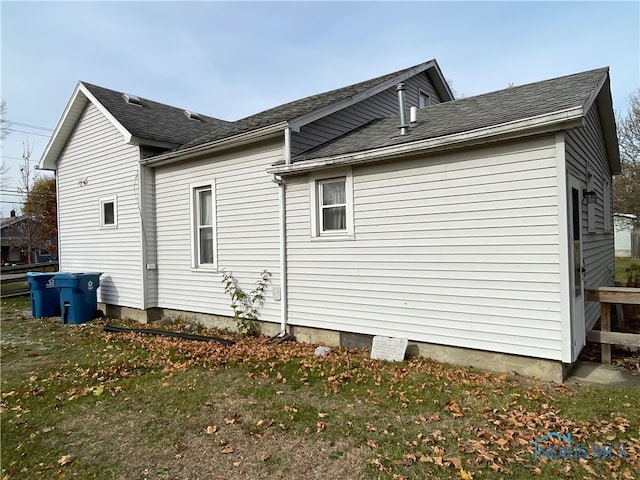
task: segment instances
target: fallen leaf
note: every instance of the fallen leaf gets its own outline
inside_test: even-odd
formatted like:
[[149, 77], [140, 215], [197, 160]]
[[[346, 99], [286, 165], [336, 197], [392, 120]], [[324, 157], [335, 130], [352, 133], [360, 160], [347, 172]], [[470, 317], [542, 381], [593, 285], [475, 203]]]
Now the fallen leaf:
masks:
[[260, 460], [264, 462], [265, 461], [269, 460], [270, 456], [269, 454], [264, 453], [260, 456]]
[[464, 480], [473, 480], [473, 474], [470, 472], [465, 471], [464, 469], [460, 469], [460, 477]]
[[69, 464], [73, 462], [73, 456], [71, 455], [64, 455], [58, 460], [58, 464], [62, 466]]
[[211, 435], [217, 432], [218, 431], [218, 427], [214, 425], [211, 425], [206, 428], [206, 433], [209, 435]]
[[234, 448], [231, 446], [226, 446], [221, 449], [221, 453], [226, 454], [230, 454], [234, 452]]

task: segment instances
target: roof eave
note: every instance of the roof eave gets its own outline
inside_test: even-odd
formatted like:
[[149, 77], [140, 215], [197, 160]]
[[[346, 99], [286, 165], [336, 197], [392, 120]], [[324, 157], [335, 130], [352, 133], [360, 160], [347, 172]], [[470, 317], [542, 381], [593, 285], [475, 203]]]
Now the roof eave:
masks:
[[78, 83], [50, 139], [38, 164], [37, 168], [41, 170], [56, 170], [58, 160], [64, 149], [86, 107], [89, 102], [93, 103], [98, 109], [114, 126], [122, 135], [124, 143], [130, 143], [133, 135], [107, 110], [81, 82]]
[[610, 80], [609, 73], [607, 70], [606, 78], [599, 91], [596, 98], [596, 102], [602, 126], [608, 160], [612, 175], [617, 175], [621, 173], [621, 164], [618, 139], [617, 135], [616, 124], [613, 107], [613, 103], [610, 88]]
[[156, 167], [190, 159], [201, 156], [244, 145], [282, 134], [288, 125], [287, 122], [278, 122], [278, 123], [210, 142], [181, 150], [176, 150], [140, 160], [141, 165]]
[[298, 162], [287, 165], [275, 165], [268, 169], [267, 173], [284, 176], [301, 174], [342, 165], [353, 165], [388, 160], [400, 157], [406, 157], [424, 153], [431, 153], [533, 135], [580, 127], [584, 126], [584, 111], [582, 107], [573, 108], [535, 117], [454, 134], [396, 145]]

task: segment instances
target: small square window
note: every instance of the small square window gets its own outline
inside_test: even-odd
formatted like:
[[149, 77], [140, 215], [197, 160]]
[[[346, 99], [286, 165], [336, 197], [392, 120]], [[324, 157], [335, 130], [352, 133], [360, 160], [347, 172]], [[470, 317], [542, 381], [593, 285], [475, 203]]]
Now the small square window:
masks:
[[100, 199], [100, 227], [113, 227], [117, 226], [117, 206], [116, 197], [109, 197]]

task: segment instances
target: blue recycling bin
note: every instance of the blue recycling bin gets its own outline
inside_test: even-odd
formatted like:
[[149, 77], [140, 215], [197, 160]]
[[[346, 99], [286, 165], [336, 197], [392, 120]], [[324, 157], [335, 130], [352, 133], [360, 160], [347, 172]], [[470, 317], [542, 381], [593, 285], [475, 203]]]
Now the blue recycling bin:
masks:
[[100, 285], [100, 277], [101, 273], [96, 272], [84, 273], [74, 273], [60, 272], [55, 274], [54, 279], [54, 284], [60, 291], [59, 306], [63, 323], [80, 324], [96, 318], [97, 300], [97, 289]]
[[31, 296], [31, 313], [33, 317], [38, 318], [60, 316], [60, 301], [59, 292], [55, 285], [54, 279], [55, 273], [31, 272], [27, 272], [26, 276]]

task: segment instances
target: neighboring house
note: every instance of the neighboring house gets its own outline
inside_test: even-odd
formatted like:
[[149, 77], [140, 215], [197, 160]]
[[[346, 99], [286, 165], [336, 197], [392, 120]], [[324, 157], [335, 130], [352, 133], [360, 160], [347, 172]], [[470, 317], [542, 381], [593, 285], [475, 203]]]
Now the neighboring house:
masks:
[[[636, 215], [626, 214], [614, 214], [615, 240], [615, 257], [629, 257], [640, 258], [640, 230], [637, 225], [635, 226]], [[635, 241], [635, 252], [632, 247]]]
[[[296, 101], [229, 123], [80, 82], [42, 157], [40, 168], [57, 171], [60, 269], [104, 272], [99, 296], [108, 312], [144, 319], [181, 316], [226, 325], [220, 317], [231, 315], [230, 300], [224, 293], [219, 270], [228, 269], [248, 291], [264, 268], [272, 274], [270, 289], [260, 313], [264, 331], [332, 344], [363, 345], [374, 335], [407, 337], [412, 351], [454, 362], [561, 379], [584, 345], [586, 333], [598, 319], [599, 305], [584, 301], [584, 286], [611, 285], [614, 272], [611, 177], [620, 171], [608, 69], [599, 69], [455, 101], [435, 60], [387, 75]], [[398, 105], [420, 106], [410, 126]]]
[[[15, 210], [11, 210], [10, 217], [0, 219], [1, 265], [8, 264], [37, 262], [50, 245], [50, 241], [47, 245], [39, 245], [34, 241], [36, 228], [34, 220], [27, 216], [16, 215]], [[30, 244], [33, 258], [29, 259]]]

